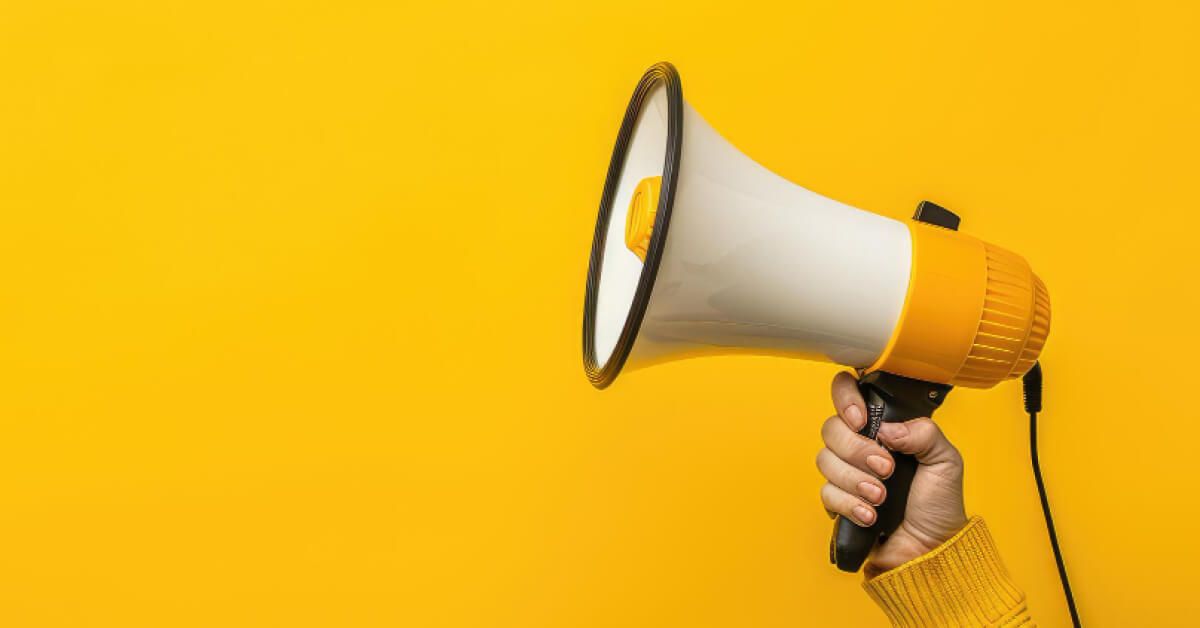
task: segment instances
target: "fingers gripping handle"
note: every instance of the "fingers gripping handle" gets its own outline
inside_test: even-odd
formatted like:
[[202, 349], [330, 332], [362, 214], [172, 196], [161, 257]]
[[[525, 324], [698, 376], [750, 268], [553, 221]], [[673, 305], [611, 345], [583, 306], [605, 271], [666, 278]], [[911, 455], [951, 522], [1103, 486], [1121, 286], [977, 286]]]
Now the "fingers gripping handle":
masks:
[[[836, 518], [833, 536], [830, 543], [830, 561], [843, 571], [858, 572], [878, 540], [893, 532], [903, 520], [910, 487], [918, 464], [914, 456], [893, 451], [895, 464], [893, 474], [884, 481], [886, 492], [885, 502], [876, 508], [876, 521], [870, 527], [862, 527], [840, 516]], [[859, 433], [874, 440], [881, 424], [885, 422], [901, 422], [922, 417], [929, 417], [942, 403], [952, 386], [932, 383], [878, 371], [862, 376], [858, 384], [868, 410], [868, 422]]]
[[841, 571], [856, 572], [861, 568], [878, 540], [894, 531], [903, 519], [910, 487], [918, 463], [913, 455], [893, 453], [895, 465], [893, 474], [884, 482], [886, 489], [886, 501], [876, 508], [877, 517], [875, 523], [869, 527], [862, 527], [841, 516], [836, 518], [833, 538], [830, 543], [830, 559]]

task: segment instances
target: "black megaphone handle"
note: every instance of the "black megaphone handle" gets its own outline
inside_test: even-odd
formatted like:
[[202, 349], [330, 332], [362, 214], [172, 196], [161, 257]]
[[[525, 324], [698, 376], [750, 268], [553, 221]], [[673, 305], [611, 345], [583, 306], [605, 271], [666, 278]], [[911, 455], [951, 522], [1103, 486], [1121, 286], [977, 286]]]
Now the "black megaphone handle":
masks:
[[[830, 561], [843, 571], [856, 572], [861, 568], [876, 543], [894, 531], [903, 520], [910, 488], [917, 466], [915, 456], [892, 451], [895, 464], [893, 473], [885, 480], [886, 496], [884, 503], [876, 507], [877, 519], [870, 527], [862, 527], [840, 516], [836, 517], [833, 536], [830, 542]], [[928, 417], [940, 406], [952, 387], [905, 377], [881, 371], [875, 371], [860, 377], [859, 387], [867, 407], [868, 422], [858, 433], [872, 439], [876, 438], [879, 427], [883, 422], [902, 422], [921, 417]]]

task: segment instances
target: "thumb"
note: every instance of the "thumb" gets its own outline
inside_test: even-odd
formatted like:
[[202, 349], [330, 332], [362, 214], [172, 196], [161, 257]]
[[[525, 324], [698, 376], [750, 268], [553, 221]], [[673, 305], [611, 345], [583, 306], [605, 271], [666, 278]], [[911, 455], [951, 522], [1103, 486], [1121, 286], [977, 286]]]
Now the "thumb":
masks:
[[892, 450], [915, 455], [919, 462], [926, 465], [961, 461], [961, 456], [957, 450], [949, 441], [938, 426], [930, 418], [922, 418], [900, 423], [882, 423], [877, 434], [881, 442]]

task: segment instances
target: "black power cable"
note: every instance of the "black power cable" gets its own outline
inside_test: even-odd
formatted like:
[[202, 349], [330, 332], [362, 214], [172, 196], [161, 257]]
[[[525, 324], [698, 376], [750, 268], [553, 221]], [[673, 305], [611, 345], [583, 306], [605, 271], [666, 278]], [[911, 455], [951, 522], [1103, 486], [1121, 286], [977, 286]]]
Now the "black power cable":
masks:
[[1040, 363], [1036, 363], [1022, 379], [1025, 409], [1030, 418], [1030, 447], [1033, 472], [1039, 495], [1048, 533], [1071, 619], [1075, 628], [1080, 628], [1081, 625], [1059, 544], [1040, 468], [1037, 441], [1037, 415], [1042, 406], [1042, 375]]

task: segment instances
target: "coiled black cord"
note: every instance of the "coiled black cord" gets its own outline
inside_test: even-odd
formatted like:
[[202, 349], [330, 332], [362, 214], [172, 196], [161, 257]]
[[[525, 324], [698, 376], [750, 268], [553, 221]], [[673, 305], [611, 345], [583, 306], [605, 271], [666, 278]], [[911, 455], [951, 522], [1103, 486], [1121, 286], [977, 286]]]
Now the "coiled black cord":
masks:
[[1065, 597], [1074, 628], [1080, 628], [1081, 625], [1059, 544], [1040, 468], [1037, 443], [1037, 416], [1042, 406], [1042, 374], [1040, 363], [1036, 363], [1022, 379], [1025, 410], [1030, 418], [1030, 447], [1033, 472], [1039, 495], [1047, 529]]

